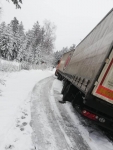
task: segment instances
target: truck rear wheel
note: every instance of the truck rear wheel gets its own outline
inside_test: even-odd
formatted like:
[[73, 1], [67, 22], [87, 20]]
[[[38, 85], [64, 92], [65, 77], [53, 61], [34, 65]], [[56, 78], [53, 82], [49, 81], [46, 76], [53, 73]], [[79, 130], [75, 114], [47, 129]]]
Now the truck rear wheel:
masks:
[[61, 74], [59, 80], [61, 81], [62, 80], [62, 76]]
[[55, 76], [58, 76], [57, 71], [56, 69], [55, 74]]
[[80, 90], [76, 95], [74, 99], [72, 101], [72, 105], [75, 109], [75, 105], [76, 107], [77, 105], [82, 106], [83, 102], [82, 96], [80, 92]]
[[70, 84], [66, 86], [64, 91], [63, 92], [63, 101], [70, 101], [68, 100], [69, 94], [69, 92], [71, 84]]
[[61, 93], [62, 94], [64, 94], [66, 88], [69, 83], [68, 81], [64, 81], [63, 86]]
[[72, 85], [68, 80], [64, 86], [64, 89], [62, 90], [63, 94], [63, 101], [68, 101], [72, 102], [75, 98], [76, 93], [78, 93], [78, 89], [76, 89], [74, 85]]
[[61, 81], [62, 80], [62, 76], [59, 74], [58, 73], [57, 79]]

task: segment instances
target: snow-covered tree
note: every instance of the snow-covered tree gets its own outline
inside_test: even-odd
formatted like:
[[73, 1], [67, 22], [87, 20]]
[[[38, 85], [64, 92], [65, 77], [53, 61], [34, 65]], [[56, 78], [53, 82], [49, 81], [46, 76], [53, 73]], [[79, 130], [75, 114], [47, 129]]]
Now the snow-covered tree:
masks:
[[6, 24], [7, 23], [3, 22], [0, 24], [0, 37], [4, 35], [2, 34], [5, 34]]
[[12, 27], [9, 25], [11, 24], [7, 25], [6, 31], [5, 35], [6, 34], [8, 39], [7, 42], [7, 50], [6, 59], [8, 60], [12, 60], [13, 58], [13, 45], [14, 41]]
[[68, 49], [73, 50], [76, 48], [76, 45], [74, 44]]
[[17, 44], [17, 60], [22, 60], [22, 54], [24, 50], [25, 52], [26, 42], [26, 37], [24, 32], [24, 28], [22, 22], [18, 25], [18, 34], [16, 35], [18, 35], [16, 40]]
[[18, 30], [19, 26], [18, 28], [19, 22], [15, 16], [14, 18], [11, 22], [10, 24], [11, 24], [14, 35], [15, 34], [19, 31]]
[[46, 20], [44, 23], [44, 37], [43, 44], [43, 48], [45, 52], [45, 54], [49, 54], [53, 51], [54, 47], [55, 35], [55, 29], [56, 29], [55, 25], [50, 22], [51, 21]]
[[54, 54], [54, 65], [57, 65], [63, 55], [63, 54], [67, 52], [75, 49], [76, 47], [76, 45], [74, 43], [71, 47], [70, 45], [70, 48], [67, 47], [63, 47], [60, 51], [56, 51]]
[[22, 22], [19, 24], [19, 22], [14, 16], [14, 18], [11, 22], [10, 24], [12, 28], [13, 34], [13, 47], [12, 51], [13, 55], [13, 59], [17, 59], [19, 60], [21, 59], [17, 56], [19, 55], [20, 56], [21, 51], [22, 53], [23, 45], [25, 38], [24, 28]]
[[40, 64], [44, 63], [45, 64], [49, 64], [52, 62], [53, 58], [53, 52], [55, 36], [55, 26], [54, 26], [48, 21], [45, 22], [43, 27], [41, 27], [38, 21], [34, 24], [32, 29], [25, 33], [23, 24], [18, 21], [16, 17], [15, 16], [13, 20], [11, 20], [10, 24], [6, 25], [4, 22], [1, 24], [0, 25], [0, 53], [2, 57], [8, 60], [13, 60], [15, 59], [19, 61], [22, 61], [33, 64]]
[[40, 43], [39, 45], [37, 45], [35, 52], [35, 64], [41, 64], [43, 60], [43, 52], [42, 54], [43, 50], [42, 52], [42, 47]]

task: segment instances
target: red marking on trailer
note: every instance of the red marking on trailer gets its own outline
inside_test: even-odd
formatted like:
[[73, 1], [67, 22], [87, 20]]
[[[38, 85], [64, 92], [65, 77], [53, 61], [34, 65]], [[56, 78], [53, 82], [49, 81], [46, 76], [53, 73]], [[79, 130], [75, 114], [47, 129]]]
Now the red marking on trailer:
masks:
[[65, 68], [67, 65], [68, 65], [71, 58], [69, 55], [64, 65]]
[[60, 65], [61, 59], [60, 61], [56, 67], [56, 70], [58, 70]]

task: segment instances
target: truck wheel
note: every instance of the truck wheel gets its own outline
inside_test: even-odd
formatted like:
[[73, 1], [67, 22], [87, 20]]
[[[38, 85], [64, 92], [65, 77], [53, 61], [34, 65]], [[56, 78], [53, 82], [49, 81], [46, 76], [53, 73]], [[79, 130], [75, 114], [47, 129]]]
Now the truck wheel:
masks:
[[59, 74], [58, 73], [57, 79], [60, 80], [62, 79], [62, 76]]
[[62, 76], [60, 74], [59, 78], [60, 82], [62, 80]]
[[58, 73], [57, 79], [59, 80], [60, 76]]
[[70, 84], [67, 86], [66, 87], [63, 93], [63, 101], [68, 101], [68, 98], [67, 98], [69, 95], [69, 91], [71, 84]]
[[82, 96], [81, 96], [80, 92], [78, 92], [75, 97], [72, 101], [72, 106], [75, 108], [76, 105], [82, 106], [83, 102]]
[[55, 71], [55, 76], [58, 76], [57, 71]]
[[63, 87], [61, 93], [62, 94], [64, 94], [66, 88], [69, 83], [67, 82], [69, 81], [64, 81]]

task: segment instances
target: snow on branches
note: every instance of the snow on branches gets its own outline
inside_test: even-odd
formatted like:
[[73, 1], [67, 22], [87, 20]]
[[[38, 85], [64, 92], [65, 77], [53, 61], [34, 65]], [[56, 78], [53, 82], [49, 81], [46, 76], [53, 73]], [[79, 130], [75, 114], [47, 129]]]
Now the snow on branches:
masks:
[[50, 56], [52, 61], [53, 60], [52, 56], [54, 47], [55, 36], [55, 32], [54, 27], [49, 21], [47, 21], [43, 24], [45, 25], [41, 27], [38, 21], [33, 25], [32, 29], [26, 32], [25, 33], [23, 24], [18, 21], [16, 17], [14, 17], [14, 18], [7, 26], [5, 22], [2, 22], [0, 25], [0, 57], [4, 59], [13, 61], [14, 60], [22, 62], [22, 61], [25, 62], [32, 64], [46, 64], [49, 62], [50, 65]]

